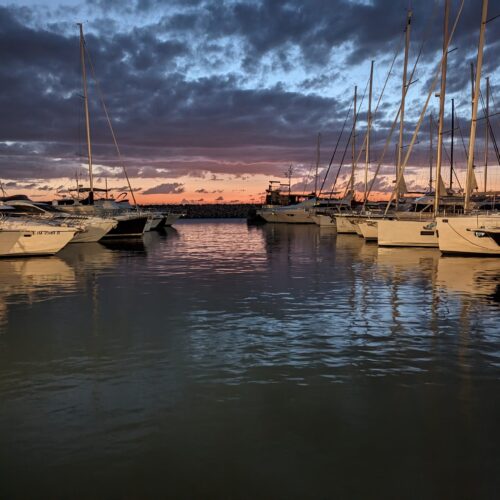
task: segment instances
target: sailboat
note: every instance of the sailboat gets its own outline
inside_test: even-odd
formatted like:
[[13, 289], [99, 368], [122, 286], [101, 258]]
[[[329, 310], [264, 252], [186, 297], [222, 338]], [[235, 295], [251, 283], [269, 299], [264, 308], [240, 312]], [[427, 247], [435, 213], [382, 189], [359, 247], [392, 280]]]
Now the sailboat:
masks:
[[[90, 216], [96, 216], [115, 219], [115, 226], [105, 234], [102, 238], [141, 237], [144, 233], [147, 224], [151, 217], [123, 206], [112, 199], [95, 199], [95, 193], [104, 190], [93, 187], [93, 178], [92, 149], [91, 139], [87, 84], [86, 63], [85, 59], [86, 47], [83, 31], [83, 25], [79, 22], [80, 46], [80, 56], [81, 62], [85, 118], [87, 151], [89, 175], [89, 188], [77, 188], [79, 192], [88, 192], [88, 197], [82, 201], [72, 198], [54, 201], [54, 205], [58, 206], [62, 211]], [[113, 139], [119, 155], [119, 150], [109, 117], [105, 108], [106, 117], [110, 127]], [[125, 167], [123, 167], [132, 196], [133, 194]]]
[[[396, 180], [398, 176], [401, 168], [403, 141], [404, 124], [405, 102], [408, 87], [407, 80], [407, 76], [411, 30], [412, 11], [410, 8], [407, 13], [405, 32], [405, 45], [402, 80], [402, 89], [400, 111], [399, 137], [397, 151]], [[392, 217], [388, 217], [378, 213], [376, 217], [371, 216], [364, 220], [358, 222], [358, 230], [366, 241], [378, 241], [378, 222], [382, 219], [392, 220]], [[401, 183], [396, 185], [396, 205], [398, 205], [401, 191], [407, 191], [403, 177]]]
[[[442, 191], [444, 191], [444, 185], [441, 178], [441, 170], [443, 147], [442, 143], [443, 137], [444, 110], [446, 86], [446, 77], [448, 48], [462, 10], [459, 10], [453, 29], [449, 35], [448, 24], [450, 5], [450, 0], [445, 0], [443, 50], [439, 70], [434, 79], [411, 142], [403, 162], [401, 163], [402, 134], [400, 130], [400, 137], [398, 159], [398, 172], [395, 190], [397, 204], [399, 190], [402, 180], [403, 173], [414, 144], [428, 104], [440, 72], [441, 78], [439, 117], [439, 123], [436, 172], [436, 181], [433, 204], [429, 204], [428, 209], [417, 213], [405, 214], [393, 220], [378, 220], [378, 246], [438, 247], [438, 235], [436, 228], [435, 216], [439, 213], [442, 202]], [[392, 195], [387, 208], [388, 209], [392, 201]]]
[[479, 100], [485, 30], [487, 20], [488, 0], [483, 0], [482, 7], [482, 17], [477, 58], [475, 83], [469, 144], [464, 211], [466, 215], [455, 217], [436, 217], [436, 223], [439, 236], [438, 240], [440, 249], [442, 253], [500, 255], [500, 213], [496, 212], [492, 213], [484, 212], [472, 213], [472, 191], [475, 186], [474, 169], [474, 149], [476, 136], [478, 104]]
[[[353, 119], [351, 147], [352, 147], [352, 169], [349, 183], [348, 194], [354, 198], [355, 173], [356, 167], [356, 143], [355, 139], [356, 135], [357, 112], [357, 85], [354, 89], [353, 110]], [[356, 234], [356, 224], [354, 220], [352, 220], [352, 213], [339, 213], [335, 217], [337, 233], [342, 234]]]
[[[356, 106], [357, 98], [357, 90], [355, 87], [354, 100], [354, 105], [355, 113], [352, 130], [352, 171], [348, 186], [348, 194], [353, 200], [355, 192], [354, 188], [355, 184], [354, 180], [357, 166], [362, 151], [365, 150], [364, 187], [364, 194], [362, 204], [358, 206], [356, 210], [352, 210], [336, 215], [337, 232], [347, 234], [356, 234], [363, 238], [363, 232], [362, 228], [369, 219], [382, 215], [379, 204], [375, 202], [369, 202], [368, 176], [370, 165], [370, 148], [371, 130], [373, 121], [372, 108], [373, 81], [374, 63], [375, 61], [371, 61], [369, 81], [369, 89], [367, 119], [367, 129], [364, 141], [356, 158], [356, 140], [357, 110]], [[381, 101], [384, 91], [383, 89], [375, 109], [375, 115]], [[386, 78], [386, 83], [391, 73], [392, 65]]]

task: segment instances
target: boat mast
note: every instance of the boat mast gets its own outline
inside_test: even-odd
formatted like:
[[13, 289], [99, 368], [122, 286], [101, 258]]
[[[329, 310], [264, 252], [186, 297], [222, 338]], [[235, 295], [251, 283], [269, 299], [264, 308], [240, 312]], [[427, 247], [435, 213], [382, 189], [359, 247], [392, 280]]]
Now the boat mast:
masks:
[[78, 168], [75, 172], [76, 186], [76, 192], [77, 200], [79, 200], [80, 191], [79, 190], [79, 177]]
[[353, 121], [352, 144], [352, 163], [351, 186], [351, 191], [354, 198], [355, 173], [356, 165], [356, 156], [355, 151], [356, 153], [355, 142], [356, 132], [357, 110], [357, 86], [355, 86], [354, 93], [354, 108]]
[[290, 201], [291, 193], [291, 181], [293, 170], [292, 164], [290, 164], [285, 174], [288, 180], [288, 197]]
[[487, 193], [487, 181], [488, 159], [489, 133], [489, 100], [490, 94], [489, 77], [486, 77], [486, 120], [485, 143], [485, 159], [484, 182], [484, 192]]
[[373, 76], [374, 62], [372, 59], [371, 64], [369, 90], [368, 110], [367, 123], [366, 145], [365, 152], [365, 182], [364, 203], [366, 204], [367, 200], [368, 190], [368, 172], [370, 160], [370, 135], [372, 119], [371, 109], [372, 101], [372, 94]]
[[86, 135], [88, 156], [89, 176], [89, 183], [90, 187], [89, 194], [89, 203], [93, 204], [94, 199], [93, 182], [92, 155], [89, 114], [86, 71], [85, 56], [85, 45], [83, 31], [83, 23], [78, 23], [80, 34], [80, 54], [82, 70], [82, 75], [84, 98], [84, 103], [86, 127]]
[[485, 28], [487, 20], [488, 0], [482, 0], [482, 16], [480, 32], [476, 68], [472, 113], [470, 133], [468, 159], [465, 195], [464, 211], [466, 212], [470, 211], [470, 199], [472, 190], [474, 170], [473, 172], [474, 156], [474, 151], [477, 123], [477, 114], [479, 98], [480, 82], [483, 59], [483, 53], [485, 33]]
[[454, 100], [452, 97], [452, 105], [451, 128], [451, 134], [450, 157], [450, 182], [449, 184], [451, 192], [453, 184], [454, 160], [454, 132], [455, 124], [454, 126], [455, 113]]
[[317, 140], [317, 152], [316, 150], [317, 155], [316, 162], [315, 181], [314, 196], [317, 197], [317, 190], [318, 176], [318, 172], [320, 160], [320, 149], [321, 133], [318, 133]]
[[429, 155], [429, 193], [433, 192], [432, 191], [432, 189], [433, 177], [432, 179], [433, 171], [433, 117], [431, 112], [430, 116], [429, 131], [430, 146]]
[[[402, 160], [403, 140], [404, 125], [405, 103], [406, 94], [408, 85], [407, 84], [407, 70], [409, 54], [410, 38], [411, 26], [412, 10], [409, 8], [407, 15], [407, 22], [405, 32], [405, 47], [403, 71], [402, 86], [402, 92], [400, 112], [400, 121], [398, 145], [396, 179], [398, 179], [400, 174]], [[396, 210], [398, 209], [400, 196], [400, 190], [399, 183], [396, 183]]]
[[475, 77], [474, 68], [474, 64], [472, 61], [470, 64], [470, 72], [471, 92], [471, 117], [473, 113], [474, 99], [474, 83]]
[[450, 0], [445, 0], [445, 8], [443, 32], [443, 58], [441, 76], [440, 101], [439, 113], [438, 132], [437, 157], [436, 162], [436, 178], [434, 204], [434, 214], [438, 215], [441, 193], [441, 169], [442, 163], [443, 141], [444, 109], [445, 103], [446, 81], [447, 62], [448, 42], [448, 28], [450, 4]]

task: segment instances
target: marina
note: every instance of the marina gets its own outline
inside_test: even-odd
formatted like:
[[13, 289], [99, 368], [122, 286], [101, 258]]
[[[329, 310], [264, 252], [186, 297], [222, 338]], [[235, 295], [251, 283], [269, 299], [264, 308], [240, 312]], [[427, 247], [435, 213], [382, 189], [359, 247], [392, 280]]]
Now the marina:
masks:
[[321, 2], [254, 0], [186, 2], [48, 0], [44, 3], [0, 0], [0, 106], [4, 120], [0, 120], [0, 500], [33, 499], [407, 499], [500, 499], [500, 430], [500, 211], [499, 6], [487, 0], [429, 0], [424, 2], [344, 0]]

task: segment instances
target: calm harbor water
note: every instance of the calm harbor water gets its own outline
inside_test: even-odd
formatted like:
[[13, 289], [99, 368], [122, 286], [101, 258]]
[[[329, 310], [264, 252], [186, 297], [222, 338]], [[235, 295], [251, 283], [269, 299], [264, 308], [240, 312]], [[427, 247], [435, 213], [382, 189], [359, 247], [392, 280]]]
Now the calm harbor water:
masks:
[[164, 234], [147, 234], [143, 244], [109, 247], [98, 244], [72, 245], [53, 258], [0, 260], [0, 498], [500, 498], [500, 260], [440, 256], [436, 249], [380, 249], [353, 236], [307, 226], [268, 225], [250, 228], [242, 221], [186, 221]]

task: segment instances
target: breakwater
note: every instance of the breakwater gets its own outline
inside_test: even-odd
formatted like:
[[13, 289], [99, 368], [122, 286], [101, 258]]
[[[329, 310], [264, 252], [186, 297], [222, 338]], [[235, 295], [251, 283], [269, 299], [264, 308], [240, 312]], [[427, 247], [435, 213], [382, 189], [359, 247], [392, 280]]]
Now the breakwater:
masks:
[[157, 205], [141, 205], [142, 208], [154, 210], [165, 211], [181, 212], [185, 214], [185, 218], [193, 219], [206, 218], [246, 218], [249, 211], [260, 207], [260, 205], [252, 204], [168, 204], [161, 204]]

